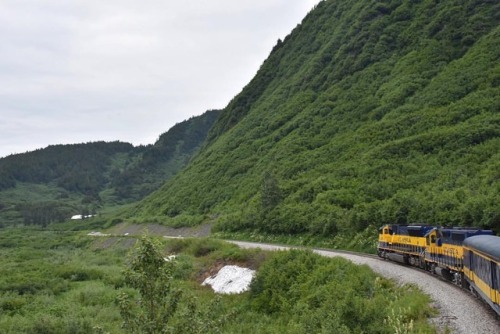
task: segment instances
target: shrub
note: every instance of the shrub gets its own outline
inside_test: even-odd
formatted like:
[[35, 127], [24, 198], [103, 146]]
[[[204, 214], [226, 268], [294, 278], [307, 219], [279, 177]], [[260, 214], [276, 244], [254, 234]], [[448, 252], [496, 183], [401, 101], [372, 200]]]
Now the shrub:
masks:
[[198, 239], [193, 241], [191, 248], [192, 252], [195, 257], [200, 257], [205, 256], [211, 253], [216, 250], [220, 247], [220, 242], [208, 238], [204, 238], [202, 239]]
[[[366, 266], [357, 266], [342, 258], [327, 259], [309, 251], [293, 250], [291, 251], [274, 253], [269, 260], [263, 263], [251, 285], [249, 300], [253, 308], [257, 313], [279, 319], [286, 324], [281, 330], [288, 331], [292, 328], [300, 328], [299, 332], [374, 333], [392, 333], [396, 330], [408, 330], [418, 327], [422, 333], [433, 332], [426, 324], [426, 318], [429, 314], [428, 299], [414, 288], [397, 288], [388, 280], [378, 277]], [[403, 304], [400, 300], [414, 300], [409, 304]], [[392, 312], [404, 308], [404, 312]]]
[[100, 270], [91, 268], [61, 268], [58, 273], [59, 277], [69, 280], [74, 281], [83, 281], [94, 280], [102, 278], [104, 274]]

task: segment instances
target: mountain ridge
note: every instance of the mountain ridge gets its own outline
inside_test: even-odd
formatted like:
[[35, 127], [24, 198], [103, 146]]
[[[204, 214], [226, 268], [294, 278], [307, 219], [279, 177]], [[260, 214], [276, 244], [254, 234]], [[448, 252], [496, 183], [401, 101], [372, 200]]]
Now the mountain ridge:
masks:
[[45, 225], [55, 221], [63, 221], [78, 213], [86, 215], [111, 207], [136, 201], [156, 189], [166, 180], [183, 168], [196, 153], [205, 139], [209, 129], [219, 114], [219, 110], [210, 110], [205, 113], [177, 124], [161, 135], [153, 145], [135, 147], [131, 144], [117, 141], [113, 142], [97, 142], [63, 145], [53, 145], [30, 152], [12, 155], [0, 159], [0, 221], [10, 224], [21, 223]]
[[[167, 224], [171, 221], [205, 221], [216, 217], [216, 228], [227, 231], [255, 230], [263, 233], [333, 235], [342, 232], [355, 232], [384, 223], [425, 223], [449, 225], [473, 225], [500, 229], [498, 172], [500, 127], [499, 106], [500, 5], [491, 1], [353, 1], [322, 1], [283, 41], [279, 41], [254, 78], [226, 107], [210, 132], [208, 142], [187, 168], [129, 212], [127, 216], [144, 221], [155, 221]], [[264, 207], [266, 177], [271, 179], [283, 197], [272, 207]]]

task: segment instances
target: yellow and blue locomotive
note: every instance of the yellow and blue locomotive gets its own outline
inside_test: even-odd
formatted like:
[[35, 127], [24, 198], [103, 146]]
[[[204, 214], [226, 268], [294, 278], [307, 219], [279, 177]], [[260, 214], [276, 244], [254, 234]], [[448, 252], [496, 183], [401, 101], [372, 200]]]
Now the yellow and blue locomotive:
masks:
[[381, 227], [379, 231], [378, 253], [380, 257], [422, 268], [438, 274], [464, 288], [469, 288], [475, 293], [487, 301], [494, 310], [500, 315], [500, 237], [494, 236], [492, 231], [473, 228], [454, 227], [450, 228], [443, 227], [388, 224]]
[[391, 260], [424, 268], [425, 264], [426, 236], [428, 232], [432, 230], [433, 226], [416, 226], [392, 224], [388, 224], [379, 229], [378, 255], [383, 258], [387, 258]]

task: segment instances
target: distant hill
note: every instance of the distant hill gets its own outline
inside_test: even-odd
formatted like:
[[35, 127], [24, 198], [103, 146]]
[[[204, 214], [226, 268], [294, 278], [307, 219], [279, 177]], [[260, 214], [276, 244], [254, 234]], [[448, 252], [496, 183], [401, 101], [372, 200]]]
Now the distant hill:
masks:
[[253, 79], [226, 107], [210, 132], [207, 144], [187, 167], [127, 214], [135, 219], [175, 224], [215, 220], [217, 228], [228, 231], [253, 231], [278, 234], [343, 235], [388, 223], [402, 223], [485, 226], [500, 230], [500, 3], [496, 1], [463, 0], [435, 1], [401, 1], [332, 0], [320, 2], [284, 40], [278, 42]]
[[0, 159], [0, 223], [12, 223], [47, 224], [53, 221], [66, 220], [74, 214], [87, 214], [96, 212], [103, 207], [126, 203], [140, 199], [159, 187], [163, 182], [174, 175], [189, 162], [204, 141], [210, 128], [220, 112], [213, 110], [201, 115], [177, 124], [160, 136], [156, 143], [152, 145], [135, 147], [131, 144], [120, 142], [95, 142], [83, 144], [63, 145], [56, 145], [26, 153], [13, 155]]

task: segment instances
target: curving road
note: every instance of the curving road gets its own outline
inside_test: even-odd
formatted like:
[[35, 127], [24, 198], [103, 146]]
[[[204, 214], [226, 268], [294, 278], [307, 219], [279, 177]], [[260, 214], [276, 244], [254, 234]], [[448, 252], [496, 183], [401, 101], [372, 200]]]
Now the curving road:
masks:
[[[435, 278], [428, 274], [411, 268], [377, 258], [373, 258], [341, 252], [321, 250], [312, 250], [316, 253], [328, 257], [334, 257], [338, 256], [346, 258], [356, 264], [365, 264], [369, 266], [376, 272], [385, 277], [393, 279], [402, 284], [409, 283], [417, 285], [422, 291], [431, 297], [440, 313], [433, 321], [438, 327], [444, 330], [448, 327], [455, 334], [500, 334], [500, 322], [493, 311], [489, 309], [487, 305], [481, 302], [465, 291], [453, 285]], [[237, 241], [227, 241], [237, 245], [242, 248], [259, 248], [267, 250], [286, 250], [292, 248], [289, 247], [257, 243]]]

